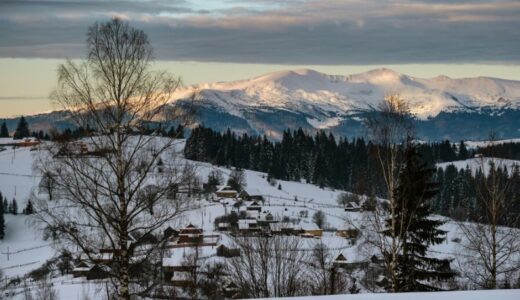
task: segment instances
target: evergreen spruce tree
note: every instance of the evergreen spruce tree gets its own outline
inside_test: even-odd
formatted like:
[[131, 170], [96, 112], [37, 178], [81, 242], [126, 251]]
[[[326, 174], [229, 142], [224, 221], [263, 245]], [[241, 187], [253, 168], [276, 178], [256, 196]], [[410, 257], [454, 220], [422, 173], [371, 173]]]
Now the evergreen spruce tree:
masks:
[[18, 207], [17, 202], [15, 198], [14, 197], [11, 203], [10, 209], [10, 213], [14, 215], [17, 215], [18, 211]]
[[7, 198], [8, 197], [4, 197], [3, 203], [4, 211], [4, 212], [8, 213], [9, 211], [9, 204]]
[[183, 139], [185, 137], [184, 132], [184, 128], [180, 123], [177, 127], [175, 137], [181, 139]]
[[465, 145], [464, 141], [460, 141], [459, 148], [458, 159], [460, 160], [464, 160], [468, 158], [469, 158], [469, 153]]
[[9, 137], [9, 134], [7, 126], [5, 120], [0, 127], [0, 137], [2, 138]]
[[25, 121], [25, 117], [22, 116], [20, 119], [15, 132], [13, 136], [14, 139], [21, 139], [26, 137], [30, 137], [31, 134], [30, 133], [29, 126], [26, 120]]
[[27, 204], [24, 210], [24, 214], [29, 215], [33, 214], [34, 213], [34, 209], [32, 204], [30, 200], [27, 203]]
[[[439, 259], [427, 256], [427, 251], [430, 246], [442, 243], [445, 239], [446, 232], [438, 228], [445, 222], [430, 218], [431, 212], [430, 201], [439, 192], [438, 184], [431, 181], [434, 171], [419, 161], [419, 157], [414, 146], [410, 145], [406, 151], [405, 166], [399, 176], [399, 184], [394, 192], [398, 203], [397, 218], [405, 222], [398, 222], [398, 232], [402, 232], [403, 248], [398, 260], [398, 290], [403, 292], [414, 291], [430, 291], [439, 289], [428, 283], [441, 280], [445, 280], [453, 277], [455, 273], [451, 270], [449, 260]], [[388, 227], [391, 221], [387, 220]]]

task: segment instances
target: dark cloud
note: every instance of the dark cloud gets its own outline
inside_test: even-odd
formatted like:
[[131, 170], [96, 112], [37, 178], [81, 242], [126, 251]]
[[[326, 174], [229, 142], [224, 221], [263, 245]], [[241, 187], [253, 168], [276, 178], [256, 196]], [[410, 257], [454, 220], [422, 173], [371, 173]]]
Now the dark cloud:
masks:
[[112, 15], [119, 15], [150, 34], [158, 58], [180, 60], [308, 64], [376, 64], [427, 62], [520, 62], [520, 2], [512, 0], [480, 1], [458, 0], [407, 0], [396, 1], [354, 0], [337, 1], [331, 0], [287, 0], [283, 1], [265, 0], [227, 0], [222, 6], [210, 5], [210, 1], [197, 0], [197, 5], [188, 1], [4, 1], [0, 2], [0, 57], [79, 57], [83, 55], [86, 28], [96, 20], [105, 20]]

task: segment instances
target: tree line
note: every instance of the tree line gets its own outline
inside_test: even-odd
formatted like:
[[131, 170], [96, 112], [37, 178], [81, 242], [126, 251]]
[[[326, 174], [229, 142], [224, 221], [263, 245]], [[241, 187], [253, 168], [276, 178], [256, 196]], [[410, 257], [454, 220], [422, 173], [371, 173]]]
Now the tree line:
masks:
[[[268, 174], [268, 178], [297, 181], [303, 180], [324, 187], [338, 188], [360, 194], [372, 195], [386, 197], [385, 183], [380, 164], [377, 160], [378, 145], [363, 138], [348, 139], [338, 138], [331, 134], [320, 131], [314, 134], [307, 133], [301, 129], [293, 131], [285, 130], [280, 141], [273, 141], [264, 136], [237, 135], [229, 129], [222, 133], [201, 126], [193, 129], [186, 143], [184, 154], [187, 159], [209, 162], [221, 166], [230, 166], [264, 172]], [[475, 186], [482, 183], [488, 176], [481, 171], [472, 172], [468, 169], [458, 169], [452, 164], [445, 168], [436, 168], [432, 176], [439, 184], [439, 192], [432, 200], [433, 212], [461, 220], [477, 220], [481, 214], [481, 209], [476, 201]], [[468, 149], [462, 140], [457, 146], [447, 140], [442, 142], [420, 143], [415, 145], [420, 161], [432, 168], [437, 163], [468, 159], [479, 153], [493, 154], [497, 157], [515, 157], [518, 144], [510, 143], [472, 149]], [[509, 169], [496, 165], [497, 172], [505, 176], [509, 171], [512, 183], [507, 192], [513, 204], [511, 214], [520, 213], [520, 176], [518, 168]]]

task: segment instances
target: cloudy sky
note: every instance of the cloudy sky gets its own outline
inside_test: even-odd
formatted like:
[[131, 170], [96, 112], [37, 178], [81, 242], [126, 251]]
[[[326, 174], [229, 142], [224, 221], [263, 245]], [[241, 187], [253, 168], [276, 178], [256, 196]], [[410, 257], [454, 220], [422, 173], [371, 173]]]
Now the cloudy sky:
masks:
[[178, 60], [298, 64], [371, 64], [440, 62], [445, 63], [505, 62], [520, 62], [520, 0], [266, 0], [11, 0], [0, 0], [0, 57], [31, 57], [60, 58], [64, 56], [80, 57], [83, 53], [86, 27], [96, 20], [105, 20], [113, 16], [119, 16], [146, 30], [152, 38], [158, 58]]
[[[391, 66], [415, 75], [434, 76], [440, 73], [459, 76], [493, 76], [520, 79], [520, 1], [514, 0], [243, 0], [0, 0], [0, 59], [0, 86], [0, 100], [11, 101], [11, 113], [21, 113], [23, 109], [13, 103], [23, 99], [30, 101], [47, 97], [57, 62], [47, 59], [79, 58], [84, 56], [85, 31], [94, 22], [117, 16], [129, 21], [133, 26], [143, 29], [150, 35], [158, 60], [171, 62], [179, 74], [187, 73], [187, 84], [209, 80], [228, 80], [243, 76], [253, 76], [265, 71], [302, 66], [310, 67], [331, 73], [346, 74], [379, 66]], [[23, 79], [38, 75], [29, 90]], [[230, 70], [219, 72], [222, 68]]]

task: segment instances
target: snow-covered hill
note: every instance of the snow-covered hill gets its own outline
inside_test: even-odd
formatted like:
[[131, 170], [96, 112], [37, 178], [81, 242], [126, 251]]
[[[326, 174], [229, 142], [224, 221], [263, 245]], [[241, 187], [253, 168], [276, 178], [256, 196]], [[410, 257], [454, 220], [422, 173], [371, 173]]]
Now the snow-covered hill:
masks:
[[[244, 170], [246, 189], [260, 191], [265, 200], [261, 213], [268, 212], [278, 219], [300, 220], [300, 226], [311, 223], [315, 212], [322, 211], [326, 217], [325, 225], [327, 229], [319, 239], [305, 239], [312, 246], [312, 242], [321, 241], [329, 247], [331, 258], [341, 253], [354, 262], [366, 259], [371, 252], [366, 248], [360, 248], [365, 233], [361, 233], [360, 242], [352, 243], [336, 234], [335, 229], [354, 225], [360, 229], [364, 218], [364, 212], [347, 211], [337, 203], [338, 196], [345, 191], [324, 189], [312, 184], [279, 180], [274, 184], [267, 181], [267, 174], [248, 170]], [[43, 264], [56, 254], [51, 241], [42, 239], [42, 228], [31, 222], [32, 216], [16, 215], [6, 215], [6, 238], [0, 241], [0, 269], [9, 280], [24, 277], [27, 273]], [[44, 150], [37, 148], [14, 148], [7, 146], [0, 154], [0, 190], [9, 200], [16, 197], [20, 208], [24, 207], [32, 192], [36, 192], [41, 178], [39, 172], [32, 167], [34, 161], [41, 155]], [[182, 214], [169, 225], [178, 229], [190, 223], [201, 228], [206, 232], [214, 232], [214, 219], [223, 215], [233, 208], [232, 199], [222, 199], [218, 202], [201, 199], [196, 199], [193, 209]], [[92, 299], [98, 299], [96, 283], [67, 275], [51, 279], [62, 299], [82, 299], [84, 294], [90, 294]], [[460, 239], [461, 233], [457, 222], [440, 216], [434, 216], [447, 221], [441, 228], [446, 231], [446, 242], [432, 247], [429, 251], [434, 257], [454, 259], [460, 258]], [[205, 163], [180, 159], [184, 162], [188, 162], [194, 166], [197, 175], [203, 182], [211, 171], [219, 170], [225, 179], [232, 173], [230, 169]], [[478, 294], [457, 293], [454, 297], [463, 296], [469, 299]], [[18, 287], [15, 299], [23, 299], [22, 287]], [[177, 150], [182, 151], [185, 142], [180, 141], [176, 146]], [[506, 292], [503, 299], [514, 299]], [[383, 299], [393, 299], [388, 296], [377, 296]], [[363, 300], [365, 296], [356, 296]]]
[[362, 121], [370, 110], [376, 107], [387, 95], [398, 94], [408, 102], [411, 111], [416, 118], [417, 132], [419, 137], [427, 140], [454, 139], [485, 139], [491, 130], [499, 132], [502, 138], [514, 138], [520, 136], [520, 129], [517, 121], [520, 116], [520, 82], [486, 77], [455, 79], [444, 76], [426, 79], [409, 76], [387, 69], [376, 69], [365, 73], [350, 75], [329, 75], [311, 70], [306, 69], [291, 71], [280, 71], [249, 79], [230, 82], [207, 83], [180, 89], [173, 95], [171, 103], [176, 105], [183, 104], [195, 93], [199, 94], [197, 99], [189, 104], [195, 106], [199, 123], [218, 130], [225, 130], [229, 127], [238, 131], [256, 134], [264, 134], [277, 139], [286, 128], [300, 128], [311, 131], [325, 129], [337, 134], [347, 136], [359, 136], [363, 134]]
[[474, 173], [479, 170], [483, 171], [485, 174], [489, 174], [492, 165], [499, 167], [503, 169], [507, 169], [510, 175], [513, 169], [520, 166], [520, 161], [516, 160], [496, 158], [484, 157], [478, 158], [472, 158], [464, 160], [458, 160], [458, 161], [439, 163], [435, 165], [439, 168], [445, 169], [452, 164], [457, 170], [470, 168], [469, 169]]
[[359, 74], [345, 76], [339, 75], [329, 75], [307, 69], [291, 71], [282, 71], [268, 74], [251, 79], [231, 82], [219, 82], [188, 87], [178, 91], [174, 96], [174, 100], [186, 98], [195, 90], [200, 92], [203, 99], [238, 116], [242, 116], [241, 111], [248, 108], [265, 107], [283, 108], [313, 114], [316, 110], [331, 116], [336, 114], [347, 115], [353, 110], [365, 109], [376, 106], [388, 94], [398, 94], [409, 102], [412, 113], [420, 119], [437, 116], [441, 111], [472, 110], [484, 107], [503, 108], [520, 108], [520, 82], [485, 77], [454, 79], [444, 76], [427, 79], [418, 78], [398, 73], [392, 70], [382, 68]]

